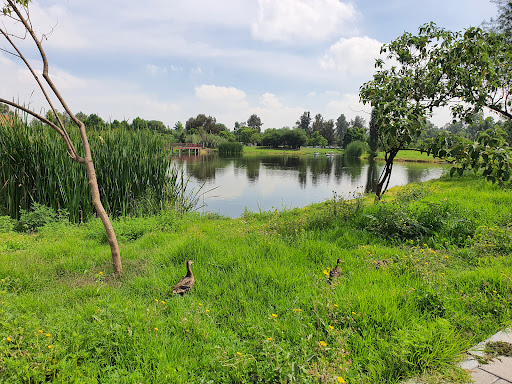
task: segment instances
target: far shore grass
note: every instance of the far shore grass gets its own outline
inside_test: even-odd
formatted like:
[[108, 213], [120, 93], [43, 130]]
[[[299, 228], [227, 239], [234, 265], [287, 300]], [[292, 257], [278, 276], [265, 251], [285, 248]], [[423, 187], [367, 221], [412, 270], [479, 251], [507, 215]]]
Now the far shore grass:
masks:
[[[272, 148], [266, 147], [245, 146], [243, 152], [244, 156], [259, 155], [313, 155], [317, 153], [320, 155], [324, 155], [327, 153], [332, 153], [336, 155], [342, 155], [345, 150], [332, 148], [316, 148], [302, 147], [298, 149]], [[423, 162], [440, 163], [444, 161], [416, 150], [401, 150], [395, 158], [396, 161], [417, 162]], [[384, 152], [379, 152], [376, 158], [378, 160], [384, 160]], [[367, 158], [368, 154], [364, 154], [362, 158]]]
[[[298, 209], [257, 213], [246, 212], [241, 218], [231, 219], [213, 214], [163, 212], [155, 216], [123, 218], [114, 221], [125, 272], [119, 280], [112, 275], [109, 247], [101, 222], [96, 219], [79, 226], [61, 222], [51, 223], [35, 233], [16, 233], [8, 229], [8, 220], [0, 218], [0, 259], [0, 383], [311, 383], [399, 383], [412, 378], [428, 383], [467, 383], [467, 373], [456, 365], [467, 349], [500, 330], [512, 325], [512, 195], [509, 189], [488, 182], [471, 174], [460, 178], [445, 178], [391, 189], [377, 206], [371, 197], [344, 200], [334, 195], [331, 200]], [[185, 274], [185, 260], [192, 259], [196, 284], [187, 296], [173, 296], [171, 287]], [[328, 281], [330, 270], [339, 258], [343, 260], [341, 277]]]

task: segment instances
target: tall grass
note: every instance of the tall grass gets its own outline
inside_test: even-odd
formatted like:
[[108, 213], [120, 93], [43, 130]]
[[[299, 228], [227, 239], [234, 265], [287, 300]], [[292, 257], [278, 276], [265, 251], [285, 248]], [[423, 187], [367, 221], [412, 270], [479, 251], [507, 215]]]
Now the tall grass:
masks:
[[218, 150], [219, 154], [224, 155], [239, 155], [243, 153], [244, 148], [242, 144], [237, 142], [226, 142], [218, 145]]
[[[28, 124], [16, 118], [13, 126], [0, 124], [0, 212], [7, 214], [14, 218], [19, 218], [20, 209], [28, 209], [35, 202], [57, 209], [67, 209], [73, 222], [85, 220], [94, 212], [85, 167], [72, 161], [67, 154], [64, 144], [56, 132], [41, 124]], [[167, 204], [176, 206], [183, 201], [185, 209], [194, 205], [194, 195], [186, 192], [186, 181], [179, 169], [172, 167], [169, 154], [165, 149], [165, 142], [158, 136], [146, 130], [131, 131], [123, 129], [97, 131], [88, 133], [102, 201], [108, 213], [114, 217], [123, 216], [145, 211], [150, 213], [157, 211]], [[82, 146], [77, 130], [70, 129], [70, 135], [80, 153]]]

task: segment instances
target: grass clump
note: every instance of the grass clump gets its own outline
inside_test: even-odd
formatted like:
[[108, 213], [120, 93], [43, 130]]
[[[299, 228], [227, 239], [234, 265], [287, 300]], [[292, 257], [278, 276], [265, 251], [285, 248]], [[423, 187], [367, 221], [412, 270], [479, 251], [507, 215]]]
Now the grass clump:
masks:
[[[459, 179], [443, 179], [412, 187], [392, 189], [380, 209], [361, 196], [347, 201], [336, 196], [331, 200], [305, 208], [246, 214], [239, 219], [172, 213], [114, 220], [123, 258], [125, 274], [119, 279], [114, 279], [100, 222], [95, 219], [79, 227], [56, 221], [30, 233], [1, 233], [0, 237], [0, 382], [13, 383], [121, 382], [126, 383], [255, 383], [270, 382], [333, 383], [395, 383], [414, 377], [464, 383], [464, 373], [454, 363], [465, 350], [509, 324], [512, 313], [512, 265], [508, 246], [499, 244], [509, 238], [508, 222], [512, 215], [512, 202], [508, 192], [471, 177]], [[174, 298], [170, 288], [185, 274], [185, 261], [192, 258], [196, 284], [188, 295]], [[398, 232], [400, 220], [418, 221], [422, 229], [395, 235], [384, 226], [380, 230], [369, 216], [392, 219]], [[343, 261], [341, 276], [327, 285], [329, 271], [340, 257]], [[467, 239], [467, 229], [452, 224], [462, 219], [470, 221], [472, 234]], [[466, 198], [469, 187], [472, 191], [471, 202]]]

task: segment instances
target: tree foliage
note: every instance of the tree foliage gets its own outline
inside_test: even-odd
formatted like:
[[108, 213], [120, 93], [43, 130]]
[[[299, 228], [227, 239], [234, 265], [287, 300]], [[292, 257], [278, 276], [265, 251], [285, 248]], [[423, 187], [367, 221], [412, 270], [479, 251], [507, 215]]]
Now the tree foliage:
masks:
[[512, 117], [511, 110], [510, 89], [512, 78], [511, 67], [512, 50], [504, 35], [498, 34], [478, 28], [469, 28], [462, 32], [452, 32], [430, 23], [420, 26], [418, 36], [407, 33], [381, 48], [381, 53], [387, 54], [388, 64], [382, 59], [376, 59], [376, 72], [372, 80], [364, 84], [360, 90], [361, 100], [379, 109], [379, 137], [385, 151], [387, 164], [379, 181], [380, 187], [384, 187], [379, 193], [384, 191], [390, 177], [393, 160], [399, 150], [405, 148], [425, 130], [426, 117], [431, 116], [436, 107], [448, 106], [451, 110], [453, 117], [470, 122], [475, 114], [487, 108], [508, 119]]
[[247, 121], [247, 126], [252, 129], [258, 131], [256, 132], [261, 132], [261, 128], [263, 124], [261, 121], [261, 120], [256, 114], [252, 114]]

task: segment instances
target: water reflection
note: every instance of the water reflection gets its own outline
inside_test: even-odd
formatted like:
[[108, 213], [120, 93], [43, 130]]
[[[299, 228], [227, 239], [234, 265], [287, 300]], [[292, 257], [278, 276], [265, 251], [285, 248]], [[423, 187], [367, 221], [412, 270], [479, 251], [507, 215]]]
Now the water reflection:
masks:
[[[275, 208], [287, 208], [303, 206], [331, 198], [335, 194], [347, 197], [352, 196], [354, 192], [367, 193], [374, 191], [378, 177], [384, 166], [384, 162], [345, 158], [341, 156], [308, 155], [302, 156], [244, 156], [232, 158], [226, 158], [215, 155], [202, 156], [184, 156], [174, 160], [183, 165], [194, 186], [205, 184], [205, 191], [214, 190], [214, 193], [204, 195], [205, 211], [218, 212], [226, 216], [239, 217], [246, 208], [252, 211], [263, 211]], [[421, 163], [395, 163], [390, 186], [405, 184], [439, 177], [444, 171], [444, 166]]]

